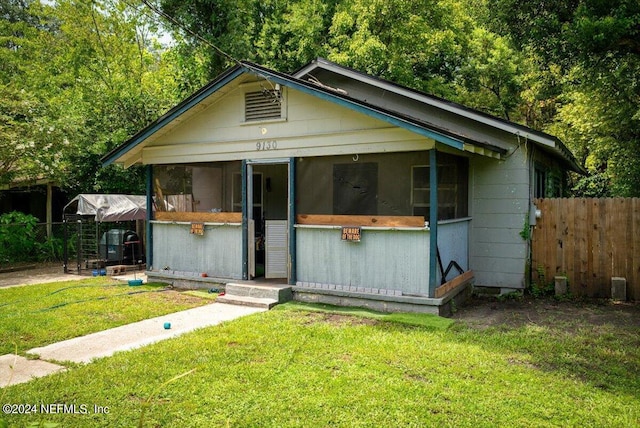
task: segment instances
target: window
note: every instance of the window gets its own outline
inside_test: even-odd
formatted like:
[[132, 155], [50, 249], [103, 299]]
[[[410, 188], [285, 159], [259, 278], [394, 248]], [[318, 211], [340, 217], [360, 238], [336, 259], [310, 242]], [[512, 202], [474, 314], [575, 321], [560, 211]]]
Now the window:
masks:
[[240, 169], [241, 163], [237, 161], [227, 162], [200, 163], [176, 165], [156, 165], [153, 170], [155, 199], [160, 211], [167, 210], [181, 212], [228, 212], [233, 210], [232, 203], [232, 176], [234, 172]]
[[539, 167], [536, 167], [534, 173], [534, 198], [544, 198], [546, 195], [547, 174], [545, 170]]
[[546, 198], [561, 197], [563, 193], [563, 182], [561, 174], [556, 170], [551, 169], [545, 165], [540, 164], [535, 166], [534, 171], [534, 198]]
[[261, 90], [263, 91], [249, 92], [245, 93], [245, 121], [256, 121], [278, 119], [282, 118], [282, 94], [280, 90]]
[[[466, 158], [461, 158], [450, 155], [438, 153], [438, 220], [444, 220], [464, 217], [468, 215], [468, 162]], [[411, 167], [411, 196], [413, 215], [421, 216], [429, 220], [430, 210], [430, 165], [416, 165]]]
[[337, 215], [377, 215], [378, 179], [378, 163], [352, 163], [344, 164], [334, 164], [333, 169], [333, 213]]

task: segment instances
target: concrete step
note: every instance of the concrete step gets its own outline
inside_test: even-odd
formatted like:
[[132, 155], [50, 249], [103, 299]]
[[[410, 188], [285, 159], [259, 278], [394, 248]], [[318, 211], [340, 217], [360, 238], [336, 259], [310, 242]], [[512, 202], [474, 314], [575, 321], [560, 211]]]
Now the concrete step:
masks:
[[241, 283], [227, 283], [225, 286], [225, 291], [226, 295], [238, 296], [242, 296], [263, 299], [271, 299], [281, 303], [292, 300], [292, 287], [285, 284], [262, 285]]
[[215, 302], [244, 306], [253, 307], [257, 308], [270, 309], [279, 303], [277, 300], [268, 298], [262, 298], [247, 296], [243, 296], [226, 294], [217, 297]]

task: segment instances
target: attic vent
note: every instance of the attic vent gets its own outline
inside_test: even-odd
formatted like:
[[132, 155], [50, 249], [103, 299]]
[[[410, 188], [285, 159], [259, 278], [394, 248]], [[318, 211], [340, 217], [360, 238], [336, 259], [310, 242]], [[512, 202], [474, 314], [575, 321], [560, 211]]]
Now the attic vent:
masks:
[[274, 119], [278, 119], [282, 117], [282, 110], [281, 93], [277, 90], [262, 90], [264, 91], [251, 92], [245, 93], [245, 121], [250, 121]]

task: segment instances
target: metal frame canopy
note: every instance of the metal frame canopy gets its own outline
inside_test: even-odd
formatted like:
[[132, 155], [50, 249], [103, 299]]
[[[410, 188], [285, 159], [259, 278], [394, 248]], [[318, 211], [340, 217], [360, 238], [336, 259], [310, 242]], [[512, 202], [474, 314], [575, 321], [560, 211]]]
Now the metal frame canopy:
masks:
[[73, 214], [85, 216], [94, 216], [95, 221], [100, 222], [112, 222], [138, 220], [145, 220], [147, 217], [147, 203], [145, 195], [98, 194], [79, 194], [66, 205], [63, 210], [64, 215]]

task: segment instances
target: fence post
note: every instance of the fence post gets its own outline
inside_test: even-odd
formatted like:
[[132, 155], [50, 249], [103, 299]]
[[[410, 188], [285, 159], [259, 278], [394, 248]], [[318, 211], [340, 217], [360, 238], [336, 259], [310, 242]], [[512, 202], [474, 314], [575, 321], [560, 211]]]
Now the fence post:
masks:
[[65, 274], [68, 273], [68, 225], [66, 217], [63, 217], [63, 271]]

